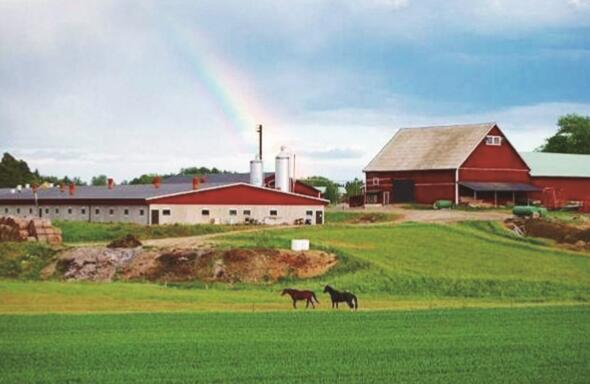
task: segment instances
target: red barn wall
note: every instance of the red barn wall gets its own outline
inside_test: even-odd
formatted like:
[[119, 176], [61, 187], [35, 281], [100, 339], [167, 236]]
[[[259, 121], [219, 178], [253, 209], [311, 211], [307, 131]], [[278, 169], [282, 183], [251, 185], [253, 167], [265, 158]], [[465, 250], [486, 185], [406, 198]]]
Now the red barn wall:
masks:
[[495, 126], [487, 135], [502, 136], [502, 145], [498, 146], [486, 145], [485, 139], [478, 145], [468, 158], [461, 166], [459, 172], [459, 181], [466, 181], [493, 182], [507, 182], [530, 183], [528, 167], [500, 130]]
[[237, 185], [234, 186], [210, 190], [196, 191], [174, 196], [163, 197], [147, 201], [151, 204], [209, 204], [213, 205], [217, 204], [232, 205], [230, 204], [241, 205], [316, 205], [320, 206], [328, 204], [316, 199], [312, 199], [304, 196], [289, 194], [278, 191], [258, 188], [246, 185]]
[[[429, 170], [425, 171], [406, 171], [384, 172], [366, 172], [366, 185], [367, 193], [378, 193], [378, 199], [377, 203], [383, 204], [383, 192], [387, 191], [390, 192], [390, 202], [394, 202], [393, 189], [393, 183], [396, 179], [405, 180], [409, 179], [415, 181], [415, 195], [416, 203], [425, 204], [431, 204], [437, 200], [444, 199], [454, 200], [455, 170]], [[375, 177], [379, 179], [379, 185], [373, 186], [373, 180]]]
[[[590, 178], [553, 177], [531, 177], [532, 184], [540, 188], [555, 188], [558, 193], [559, 198], [566, 201], [570, 200], [575, 201], [585, 201], [590, 200]], [[542, 192], [531, 193], [531, 198], [541, 200], [542, 198]]]

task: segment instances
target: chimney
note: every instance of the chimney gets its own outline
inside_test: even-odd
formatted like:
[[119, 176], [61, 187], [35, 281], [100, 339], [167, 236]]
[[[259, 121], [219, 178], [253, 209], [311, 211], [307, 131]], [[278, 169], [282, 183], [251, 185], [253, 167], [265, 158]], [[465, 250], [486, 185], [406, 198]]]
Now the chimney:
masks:
[[199, 186], [200, 180], [199, 176], [194, 176], [192, 182], [192, 186], [193, 190], [198, 190]]
[[38, 185], [36, 184], [32, 184], [32, 192], [35, 193], [36, 193], [38, 189]]
[[160, 176], [155, 176], [153, 179], [152, 183], [155, 189], [159, 188], [161, 184], [161, 180]]
[[107, 183], [109, 191], [111, 189], [113, 189], [114, 182], [113, 178], [108, 178]]
[[[59, 184], [59, 188], [61, 193], [64, 193], [65, 191], [65, 186], [63, 182]], [[35, 187], [34, 188], [35, 190]]]
[[74, 182], [70, 183], [69, 188], [69, 195], [72, 196], [76, 193], [75, 192], [76, 187], [74, 183], [72, 183]]

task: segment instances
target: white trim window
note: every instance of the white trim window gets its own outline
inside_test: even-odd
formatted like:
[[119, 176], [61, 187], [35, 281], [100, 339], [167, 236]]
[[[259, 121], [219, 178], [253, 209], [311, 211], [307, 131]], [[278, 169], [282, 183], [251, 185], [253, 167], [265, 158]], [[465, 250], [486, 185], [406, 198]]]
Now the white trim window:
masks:
[[229, 212], [229, 216], [237, 216], [238, 214], [238, 210], [236, 209], [230, 209]]
[[209, 217], [210, 215], [210, 210], [207, 208], [205, 208], [201, 210], [201, 215], [204, 216]]
[[373, 177], [372, 180], [372, 185], [374, 186], [378, 186], [380, 182], [379, 178], [377, 177]]
[[490, 135], [486, 136], [486, 145], [491, 146], [501, 146], [502, 142], [502, 137], [500, 136], [499, 136]]

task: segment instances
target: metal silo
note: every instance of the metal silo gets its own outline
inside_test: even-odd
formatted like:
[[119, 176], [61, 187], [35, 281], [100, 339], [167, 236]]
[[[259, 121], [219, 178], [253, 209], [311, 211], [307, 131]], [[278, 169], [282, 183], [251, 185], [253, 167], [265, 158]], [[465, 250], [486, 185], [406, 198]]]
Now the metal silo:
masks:
[[280, 190], [284, 192], [290, 192], [290, 155], [284, 150], [287, 149], [283, 146], [280, 153], [276, 156], [275, 171], [275, 188]]
[[263, 162], [257, 155], [255, 159], [250, 161], [250, 184], [261, 187], [264, 185], [264, 179]]

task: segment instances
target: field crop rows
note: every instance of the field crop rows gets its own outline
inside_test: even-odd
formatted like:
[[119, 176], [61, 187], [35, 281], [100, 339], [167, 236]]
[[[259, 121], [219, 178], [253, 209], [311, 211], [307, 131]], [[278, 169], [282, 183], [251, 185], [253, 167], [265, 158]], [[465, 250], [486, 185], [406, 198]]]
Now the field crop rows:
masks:
[[61, 383], [103, 382], [116, 383], [195, 382], [294, 383], [325, 382], [351, 383], [356, 382], [450, 383], [469, 382], [528, 383], [532, 382], [563, 383], [585, 383], [590, 375], [590, 308], [586, 306], [513, 309], [436, 310], [432, 311], [351, 313], [305, 312], [248, 314], [232, 313], [192, 314], [78, 315], [0, 315], [0, 383], [19, 383], [28, 382]]

